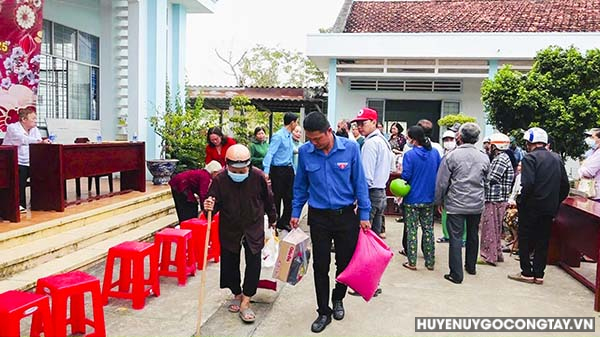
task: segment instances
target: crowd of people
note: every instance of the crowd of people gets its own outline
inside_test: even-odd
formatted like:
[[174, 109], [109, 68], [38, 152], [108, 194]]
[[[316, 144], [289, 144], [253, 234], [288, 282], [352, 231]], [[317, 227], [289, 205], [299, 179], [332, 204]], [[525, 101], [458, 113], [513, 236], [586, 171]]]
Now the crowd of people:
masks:
[[[269, 224], [283, 232], [298, 228], [302, 208], [308, 203], [308, 222], [312, 244], [313, 268], [318, 317], [311, 325], [312, 332], [322, 332], [332, 319], [341, 320], [345, 314], [343, 301], [348, 288], [339, 282], [330, 290], [331, 251], [334, 252], [336, 277], [344, 270], [353, 255], [360, 229], [370, 229], [385, 239], [384, 211], [388, 205], [386, 190], [391, 171], [399, 175], [412, 187], [407, 195], [395, 200], [401, 205], [404, 225], [402, 254], [406, 256], [403, 267], [417, 271], [418, 229], [422, 232], [420, 241], [426, 270], [434, 270], [436, 265], [436, 243], [449, 243], [448, 273], [443, 278], [458, 285], [464, 281], [463, 271], [475, 276], [478, 263], [494, 266], [504, 261], [505, 243], [518, 240], [520, 271], [508, 275], [509, 279], [528, 283], [543, 284], [551, 222], [570, 187], [562, 159], [550, 150], [548, 134], [541, 128], [530, 128], [523, 137], [527, 152], [523, 151], [514, 137], [498, 132], [482, 140], [480, 126], [472, 122], [456, 126], [442, 134], [442, 145], [434, 141], [432, 121], [424, 120], [406, 128], [394, 122], [385, 134], [376, 110], [364, 107], [352, 121], [341, 120], [334, 131], [324, 114], [317, 112], [306, 115], [301, 128], [296, 114], [285, 113], [284, 126], [267, 141], [264, 127], [256, 127], [249, 147], [238, 144], [218, 128], [211, 128], [208, 133], [205, 168], [196, 174], [186, 172], [174, 177], [171, 184], [180, 219], [198, 214], [179, 212], [180, 205], [200, 204], [205, 211], [220, 211], [220, 235], [222, 243], [221, 287], [230, 289], [233, 295], [228, 310], [238, 313], [246, 323], [256, 319], [249, 300], [255, 294], [260, 272], [260, 251], [264, 244], [264, 218], [267, 214]], [[586, 132], [586, 142], [592, 150], [580, 169], [580, 176], [594, 179], [600, 176], [600, 128]], [[444, 237], [434, 239], [434, 221], [436, 214], [441, 216]], [[239, 268], [241, 247], [245, 250], [246, 263], [243, 284]], [[600, 192], [600, 178], [594, 187]], [[193, 182], [204, 179], [212, 184]], [[300, 142], [304, 130], [306, 143]], [[483, 148], [475, 145], [483, 140]], [[461, 247], [465, 247], [464, 261]], [[383, 293], [380, 287], [375, 295]]]

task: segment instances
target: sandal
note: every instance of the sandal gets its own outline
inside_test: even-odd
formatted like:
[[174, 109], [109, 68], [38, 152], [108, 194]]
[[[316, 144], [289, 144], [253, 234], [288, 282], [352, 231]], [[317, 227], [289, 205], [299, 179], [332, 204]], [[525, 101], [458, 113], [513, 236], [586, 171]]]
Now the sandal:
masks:
[[411, 265], [408, 261], [402, 264], [402, 266], [408, 269], [415, 271], [417, 270], [417, 267], [415, 265]]
[[228, 307], [228, 311], [234, 313], [236, 313], [240, 311], [241, 299], [239, 298], [233, 298], [229, 303]]
[[439, 243], [447, 243], [449, 242], [449, 238], [441, 237], [437, 239], [436, 242]]
[[246, 323], [252, 323], [254, 322], [256, 318], [255, 314], [251, 308], [247, 308], [243, 309], [240, 308], [239, 315], [242, 321]]

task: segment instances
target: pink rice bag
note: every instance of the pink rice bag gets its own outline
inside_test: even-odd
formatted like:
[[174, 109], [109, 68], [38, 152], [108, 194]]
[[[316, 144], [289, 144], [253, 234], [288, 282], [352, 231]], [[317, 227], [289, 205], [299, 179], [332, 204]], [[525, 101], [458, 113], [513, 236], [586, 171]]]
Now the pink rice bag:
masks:
[[371, 230], [366, 231], [360, 230], [355, 251], [350, 262], [343, 272], [335, 280], [353, 289], [367, 301], [371, 299], [377, 289], [381, 278], [387, 266], [392, 258], [393, 253], [387, 244], [376, 234]]

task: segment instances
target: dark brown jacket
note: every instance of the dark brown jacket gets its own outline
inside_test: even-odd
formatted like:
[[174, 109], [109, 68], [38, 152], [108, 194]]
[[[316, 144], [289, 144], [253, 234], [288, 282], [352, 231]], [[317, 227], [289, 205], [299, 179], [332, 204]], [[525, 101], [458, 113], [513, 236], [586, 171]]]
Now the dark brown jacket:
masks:
[[249, 177], [241, 183], [235, 183], [228, 175], [226, 170], [221, 171], [212, 181], [207, 195], [215, 198], [214, 212], [220, 212], [220, 225], [219, 232], [222, 248], [235, 253], [240, 252], [242, 236], [246, 238], [252, 253], [256, 254], [260, 252], [264, 245], [264, 215], [267, 214], [270, 225], [276, 221], [276, 211], [274, 205], [272, 192], [266, 181], [263, 172], [255, 168], [251, 168]]

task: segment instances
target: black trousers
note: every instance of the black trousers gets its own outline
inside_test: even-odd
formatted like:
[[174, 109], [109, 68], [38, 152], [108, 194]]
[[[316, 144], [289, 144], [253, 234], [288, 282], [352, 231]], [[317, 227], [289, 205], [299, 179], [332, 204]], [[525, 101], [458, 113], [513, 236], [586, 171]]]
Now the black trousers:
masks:
[[173, 197], [177, 215], [180, 225], [184, 221], [189, 219], [196, 218], [199, 216], [198, 206], [198, 202], [191, 202], [187, 200], [187, 195], [184, 193], [178, 192], [171, 188], [172, 193], [172, 197]]
[[[519, 220], [518, 235], [519, 253], [521, 272], [523, 276], [539, 278], [543, 278], [547, 260], [549, 240], [551, 232], [551, 228], [553, 220], [553, 216], [549, 215], [541, 215], [519, 209]], [[531, 262], [530, 251], [534, 251], [533, 266]]]
[[[295, 174], [292, 166], [271, 166], [269, 176], [273, 193], [275, 205], [278, 217], [277, 223], [276, 227], [282, 229], [288, 227], [290, 222], [292, 209], [293, 185]], [[281, 210], [281, 203], [283, 200], [283, 210]]]
[[20, 206], [27, 208], [26, 193], [25, 194], [26, 189], [27, 181], [29, 177], [29, 166], [18, 165], [19, 173], [19, 188]]
[[231, 252], [225, 249], [221, 249], [220, 288], [224, 289], [228, 287], [234, 295], [242, 294], [249, 297], [254, 296], [256, 293], [259, 281], [261, 269], [261, 253], [253, 254], [244, 238], [243, 243], [246, 266], [245, 267], [243, 286], [240, 286], [241, 282], [240, 267], [240, 256], [241, 250], [237, 253]]
[[462, 282], [464, 275], [462, 267], [462, 242], [464, 227], [466, 221], [466, 228], [467, 232], [466, 239], [466, 246], [465, 269], [471, 272], [475, 272], [479, 245], [478, 228], [481, 214], [447, 214], [447, 227], [449, 234], [449, 262], [450, 274], [453, 279]]
[[[331, 244], [333, 239], [335, 246], [335, 251], [336, 277], [344, 270], [350, 261], [355, 250], [358, 237], [360, 220], [358, 215], [354, 211], [354, 206], [350, 206], [338, 211], [328, 210], [321, 210], [309, 207], [308, 220], [313, 248], [313, 258], [314, 279], [318, 309], [318, 313], [324, 315], [332, 315], [332, 310], [329, 304], [329, 293], [330, 285], [329, 272], [331, 261]], [[337, 282], [331, 297], [332, 301], [341, 300], [345, 297], [347, 286]]]

